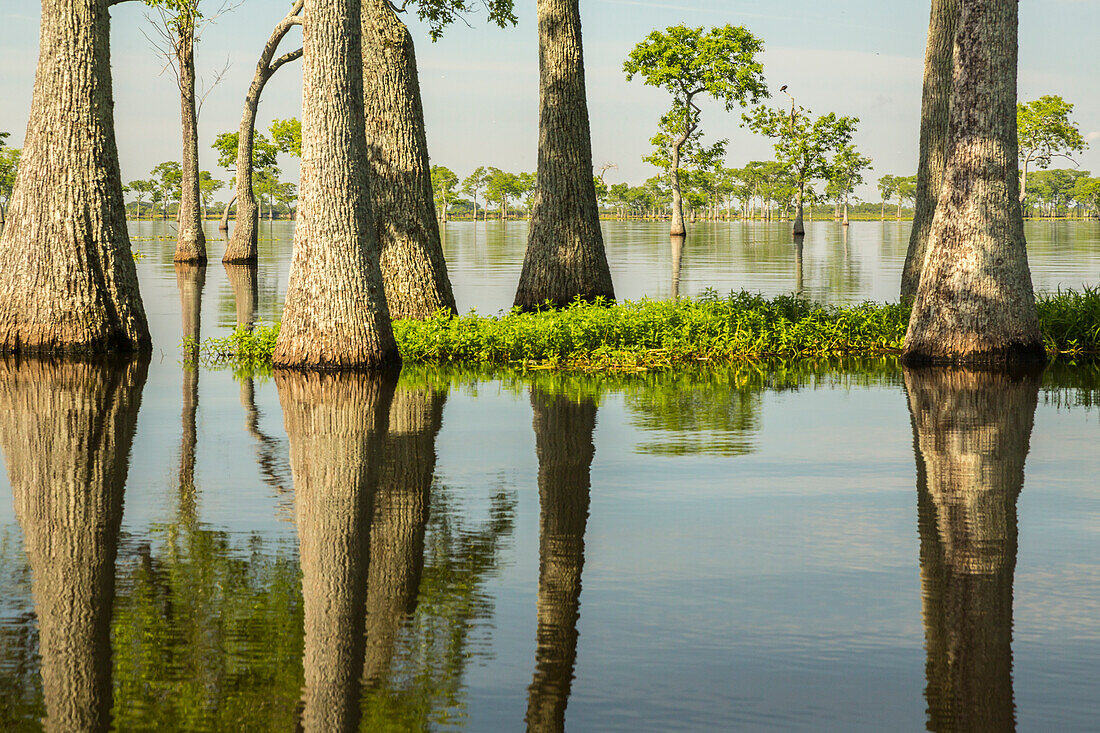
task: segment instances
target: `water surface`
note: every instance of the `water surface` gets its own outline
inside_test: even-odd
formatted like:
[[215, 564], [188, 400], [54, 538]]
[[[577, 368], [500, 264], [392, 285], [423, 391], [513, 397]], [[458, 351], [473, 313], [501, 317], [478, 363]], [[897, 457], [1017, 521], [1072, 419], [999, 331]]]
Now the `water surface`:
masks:
[[[277, 223], [262, 243], [260, 268], [174, 267], [171, 246], [147, 223], [134, 224], [141, 282], [156, 346], [149, 365], [0, 363], [0, 727], [241, 730], [517, 730], [1051, 730], [1093, 730], [1100, 672], [1100, 492], [1097, 488], [1100, 373], [1095, 367], [1054, 367], [1040, 377], [903, 373], [892, 360], [765, 365], [619, 378], [571, 375], [523, 377], [407, 367], [398, 380], [366, 377], [243, 377], [181, 365], [180, 339], [224, 333], [239, 321], [277, 318], [285, 285], [290, 229]], [[678, 289], [793, 291], [794, 253], [776, 225], [700, 225], [683, 252]], [[803, 250], [803, 291], [836, 302], [890, 298], [899, 276], [906, 226], [853, 223], [846, 250], [827, 222], [815, 222]], [[490, 312], [507, 307], [522, 257], [523, 223], [449, 225], [447, 249], [460, 306]], [[607, 223], [609, 254], [621, 297], [668, 297], [673, 282], [668, 241], [656, 225]], [[1028, 230], [1038, 286], [1072, 285], [1096, 274], [1097, 227], [1036, 224]]]

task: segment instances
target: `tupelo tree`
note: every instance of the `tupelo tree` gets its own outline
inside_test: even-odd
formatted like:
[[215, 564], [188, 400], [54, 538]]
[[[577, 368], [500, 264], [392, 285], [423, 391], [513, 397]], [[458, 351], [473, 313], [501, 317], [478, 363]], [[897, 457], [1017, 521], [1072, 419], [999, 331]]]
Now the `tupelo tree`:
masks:
[[1050, 166], [1053, 158], [1058, 157], [1073, 161], [1072, 153], [1083, 152], [1088, 146], [1076, 123], [1070, 121], [1069, 116], [1075, 106], [1057, 95], [1045, 95], [1039, 99], [1017, 105], [1017, 120], [1019, 147], [1019, 160], [1021, 164], [1019, 198], [1022, 203], [1026, 198], [1029, 166], [1033, 163], [1038, 167], [1044, 169]]
[[530, 228], [524, 262], [513, 306], [533, 310], [548, 302], [560, 308], [575, 300], [614, 299], [614, 291], [603, 241], [593, 175], [593, 161], [585, 79], [579, 0], [538, 0], [540, 91], [540, 113], [537, 180], [525, 181], [533, 193]]
[[682, 149], [699, 127], [701, 110], [697, 103], [698, 98], [709, 96], [723, 103], [728, 112], [769, 96], [763, 76], [763, 66], [756, 56], [763, 50], [763, 41], [744, 28], [728, 25], [708, 30], [677, 25], [663, 31], [654, 31], [633, 49], [623, 67], [628, 81], [640, 75], [646, 85], [660, 87], [673, 95], [672, 109], [662, 119], [662, 125], [670, 127], [669, 152], [673, 213], [671, 234], [677, 237], [686, 233], [679, 173]]
[[1010, 0], [961, 0], [956, 36], [946, 169], [901, 358], [906, 365], [936, 363], [994, 366], [1016, 365], [1045, 360], [1026, 249], [1019, 193], [1016, 82], [1018, 63], [1018, 4]]
[[[275, 54], [282, 40], [292, 27], [300, 24], [305, 0], [296, 0], [288, 13], [274, 28], [262, 52], [251, 84], [247, 93], [238, 132], [234, 137], [236, 144], [236, 183], [234, 197], [237, 203], [235, 225], [223, 256], [224, 263], [251, 263], [257, 261], [257, 234], [259, 210], [253, 189], [253, 167], [255, 163], [255, 147], [267, 142], [261, 134], [256, 141], [255, 124], [261, 94], [270, 77], [283, 65], [301, 58], [302, 48], [284, 54], [276, 58]], [[265, 169], [274, 165], [274, 152], [270, 152], [270, 164], [258, 166]], [[227, 222], [229, 204], [222, 219]], [[299, 127], [298, 144], [300, 151], [301, 135]], [[218, 138], [228, 141], [228, 137], [224, 135]]]
[[0, 237], [0, 353], [92, 354], [149, 350], [151, 343], [128, 237], [114, 126], [108, 0], [42, 0], [40, 51], [29, 118], [17, 177], [11, 195], [7, 222]]
[[804, 235], [803, 210], [806, 187], [816, 179], [829, 179], [832, 172], [832, 158], [848, 145], [859, 121], [856, 117], [840, 116], [830, 113], [815, 118], [810, 110], [795, 106], [793, 97], [790, 111], [761, 106], [742, 117], [754, 132], [773, 138], [776, 160], [787, 168], [795, 183], [796, 213], [793, 229], [795, 235]]

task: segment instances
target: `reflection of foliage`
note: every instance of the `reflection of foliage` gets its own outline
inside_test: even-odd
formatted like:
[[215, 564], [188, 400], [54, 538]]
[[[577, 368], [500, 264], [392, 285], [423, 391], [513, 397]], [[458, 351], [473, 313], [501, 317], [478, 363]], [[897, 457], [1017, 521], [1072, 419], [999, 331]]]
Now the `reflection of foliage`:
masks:
[[719, 380], [694, 381], [679, 374], [668, 374], [651, 382], [643, 389], [631, 389], [626, 396], [626, 404], [632, 415], [631, 423], [640, 429], [659, 433], [656, 440], [638, 445], [636, 450], [642, 453], [664, 455], [709, 454], [732, 456], [750, 454], [754, 448], [754, 438], [760, 428], [761, 392], [750, 388], [739, 388], [729, 381]]
[[141, 547], [129, 565], [120, 567], [113, 628], [115, 699], [114, 721], [120, 729], [154, 728], [168, 720], [185, 729], [254, 730], [292, 729], [302, 683], [302, 606], [299, 568], [293, 553], [282, 546], [273, 552], [256, 536], [245, 549], [234, 548], [227, 533], [174, 525], [161, 530], [159, 547]]
[[31, 571], [17, 532], [6, 527], [0, 534], [0, 730], [11, 731], [31, 728], [26, 722], [39, 720], [45, 715], [41, 678], [37, 671], [38, 634], [31, 599]]
[[[297, 552], [281, 544], [273, 548], [254, 536], [245, 548], [235, 547], [227, 533], [173, 525], [157, 530], [157, 543], [140, 548], [120, 564], [113, 622], [115, 722], [120, 729], [152, 728], [167, 721], [189, 730], [293, 730], [302, 689], [303, 603]], [[496, 569], [503, 540], [513, 531], [515, 498], [502, 490], [493, 497], [488, 521], [472, 528], [465, 525], [460, 507], [443, 490], [433, 494], [417, 608], [403, 629], [389, 675], [381, 686], [363, 692], [364, 730], [410, 730], [455, 720], [463, 706], [463, 672], [482, 646], [477, 635], [488, 629], [494, 606], [483, 585]], [[38, 684], [34, 664], [14, 679], [20, 684]], [[11, 714], [0, 718], [29, 719], [26, 710], [13, 710]], [[33, 691], [28, 700], [41, 700], [41, 694]]]
[[514, 523], [515, 496], [501, 490], [493, 496], [488, 521], [473, 529], [464, 527], [448, 492], [437, 486], [433, 492], [431, 513], [425, 545], [424, 565], [415, 614], [406, 622], [388, 677], [381, 686], [364, 691], [362, 729], [372, 731], [392, 730], [399, 731], [428, 729], [433, 725], [451, 724], [464, 717], [463, 676], [468, 665], [485, 646], [475, 636], [488, 628], [495, 607], [483, 584], [496, 570], [502, 541], [511, 534]]

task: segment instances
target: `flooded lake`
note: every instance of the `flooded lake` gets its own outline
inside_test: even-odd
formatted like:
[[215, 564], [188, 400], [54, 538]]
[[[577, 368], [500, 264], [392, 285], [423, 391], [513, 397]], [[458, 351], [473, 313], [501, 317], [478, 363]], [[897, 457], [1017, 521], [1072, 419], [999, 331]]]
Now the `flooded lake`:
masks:
[[[251, 377], [182, 365], [181, 338], [225, 335], [238, 321], [278, 319], [289, 265], [291, 224], [263, 225], [259, 270], [219, 264], [223, 242], [211, 241], [208, 268], [172, 265], [173, 241], [160, 223], [130, 223], [155, 346], [150, 364], [0, 364], [0, 730], [49, 729], [610, 731], [735, 730], [1095, 730], [1100, 679], [1100, 367], [1058, 365], [1039, 375], [905, 373], [892, 359], [742, 366], [639, 376], [512, 375], [407, 367], [399, 377]], [[834, 222], [813, 222], [800, 252], [790, 242], [785, 223], [698, 224], [680, 252], [671, 251], [666, 224], [605, 222], [610, 263], [620, 299], [665, 298], [741, 288], [839, 303], [896, 299], [909, 224], [854, 222], [846, 238]], [[448, 224], [445, 247], [460, 309], [490, 313], [509, 308], [522, 261], [526, 223]], [[1100, 281], [1100, 223], [1030, 222], [1026, 231], [1036, 288], [1047, 291]]]

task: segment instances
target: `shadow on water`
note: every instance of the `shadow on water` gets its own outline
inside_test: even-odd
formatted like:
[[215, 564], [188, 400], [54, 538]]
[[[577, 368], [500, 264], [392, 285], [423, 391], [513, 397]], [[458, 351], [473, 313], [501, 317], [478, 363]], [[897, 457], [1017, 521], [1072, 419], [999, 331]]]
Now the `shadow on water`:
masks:
[[933, 369], [904, 372], [913, 429], [917, 471], [918, 517], [926, 651], [927, 728], [934, 731], [1010, 731], [1016, 727], [1012, 675], [1013, 576], [1018, 552], [1016, 502], [1023, 485], [1025, 464], [1038, 400], [1040, 374], [1015, 375]]
[[106, 730], [111, 726], [112, 692], [111, 624], [115, 598], [115, 566], [129, 457], [148, 366], [148, 361], [67, 363], [0, 360], [0, 437], [31, 573], [34, 610], [37, 617], [42, 700], [42, 726], [49, 731]]
[[532, 683], [528, 688], [527, 727], [528, 731], [555, 732], [564, 730], [565, 713], [571, 689], [577, 653], [581, 576], [584, 564], [584, 537], [589, 509], [590, 471], [595, 451], [593, 442], [597, 405], [593, 399], [574, 400], [567, 394], [547, 392], [532, 386], [531, 399], [537, 455], [540, 511], [539, 528], [539, 582], [538, 586], [536, 667]]

